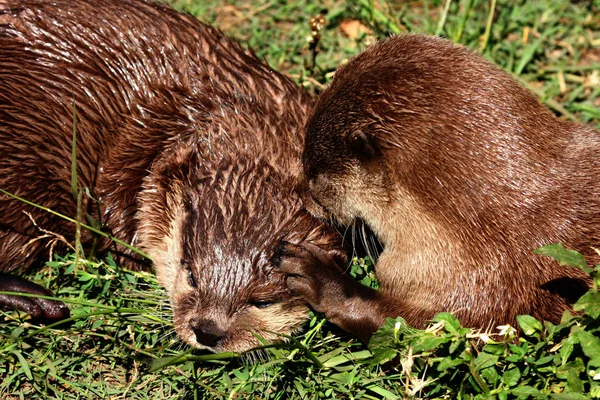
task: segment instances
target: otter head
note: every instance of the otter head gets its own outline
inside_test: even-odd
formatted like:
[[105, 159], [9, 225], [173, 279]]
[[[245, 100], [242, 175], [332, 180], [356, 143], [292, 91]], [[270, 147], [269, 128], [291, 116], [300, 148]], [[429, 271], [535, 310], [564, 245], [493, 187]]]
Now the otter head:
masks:
[[192, 346], [213, 351], [244, 351], [261, 344], [257, 336], [273, 342], [296, 332], [307, 319], [307, 304], [288, 290], [282, 273], [275, 269], [271, 262], [281, 240], [297, 243], [306, 240], [321, 246], [335, 248], [338, 240], [331, 230], [303, 210], [293, 182], [289, 182], [267, 163], [253, 156], [238, 154], [235, 159], [215, 156], [224, 152], [214, 147], [202, 149], [198, 143], [180, 144], [154, 164], [139, 200], [140, 243], [153, 259], [159, 281], [167, 289], [172, 303], [175, 327], [179, 337]]

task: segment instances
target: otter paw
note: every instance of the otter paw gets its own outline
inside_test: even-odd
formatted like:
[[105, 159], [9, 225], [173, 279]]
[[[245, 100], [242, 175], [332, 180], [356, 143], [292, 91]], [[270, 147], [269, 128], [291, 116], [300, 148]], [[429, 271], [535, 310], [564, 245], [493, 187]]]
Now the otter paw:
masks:
[[328, 308], [334, 304], [340, 290], [344, 287], [347, 276], [343, 274], [341, 266], [345, 261], [345, 255], [338, 250], [326, 250], [307, 242], [297, 245], [283, 241], [273, 261], [286, 276], [286, 283], [289, 289], [305, 298], [310, 305], [317, 311], [327, 313]]
[[[47, 324], [59, 321], [68, 318], [70, 314], [69, 310], [65, 304], [59, 301], [39, 298], [5, 294], [0, 296], [0, 308], [6, 310], [18, 310], [29, 314], [34, 321]], [[23, 293], [46, 296], [54, 296], [51, 292], [44, 288], [36, 284], [21, 278], [7, 274], [0, 274], [0, 291]]]

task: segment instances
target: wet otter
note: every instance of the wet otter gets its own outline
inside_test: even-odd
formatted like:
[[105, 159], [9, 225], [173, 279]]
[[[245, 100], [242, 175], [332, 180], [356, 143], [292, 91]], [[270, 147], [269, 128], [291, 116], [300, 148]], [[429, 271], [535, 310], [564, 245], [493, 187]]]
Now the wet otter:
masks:
[[330, 86], [323, 93], [307, 126], [303, 164], [306, 184], [313, 200], [311, 208], [316, 214], [332, 215], [345, 224], [356, 218], [364, 220], [386, 246], [375, 268], [383, 288], [378, 292], [362, 286], [345, 276], [340, 276], [336, 265], [323, 252], [311, 245], [287, 245], [281, 267], [289, 275], [288, 284], [337, 324], [367, 340], [387, 316], [403, 316], [413, 325], [421, 326], [440, 311], [452, 311], [466, 326], [482, 328], [513, 322], [516, 315], [527, 314], [557, 323], [562, 313], [589, 287], [589, 277], [577, 269], [562, 266], [547, 257], [534, 255], [533, 250], [542, 245], [559, 242], [582, 252], [593, 264], [600, 261], [591, 246], [600, 247], [600, 133], [590, 127], [558, 119], [507, 74], [469, 50], [440, 38], [418, 35], [396, 36], [378, 43], [340, 68]]
[[[271, 340], [296, 331], [305, 320], [306, 302], [286, 288], [283, 274], [273, 270], [271, 259], [280, 240], [310, 242], [335, 255], [340, 252], [338, 235], [305, 211], [294, 188], [301, 168], [302, 130], [313, 102], [307, 93], [216, 30], [159, 3], [131, 0], [9, 0], [1, 3], [0, 22], [0, 188], [69, 216], [76, 216], [76, 202], [70, 188], [70, 160], [74, 108], [77, 116], [77, 163], [79, 186], [89, 188], [98, 203], [86, 197], [83, 210], [104, 223], [104, 229], [147, 252], [152, 257], [159, 280], [169, 293], [173, 307], [175, 328], [181, 338], [193, 346], [219, 351], [242, 351], [259, 344], [253, 332]], [[47, 213], [0, 194], [0, 271], [25, 271], [47, 258], [46, 240], [36, 240], [42, 228], [72, 240], [75, 227]], [[137, 260], [126, 250], [117, 248], [122, 261], [135, 269]], [[89, 247], [94, 237], [87, 231], [81, 241]], [[101, 252], [114, 245], [106, 240], [99, 245]]]

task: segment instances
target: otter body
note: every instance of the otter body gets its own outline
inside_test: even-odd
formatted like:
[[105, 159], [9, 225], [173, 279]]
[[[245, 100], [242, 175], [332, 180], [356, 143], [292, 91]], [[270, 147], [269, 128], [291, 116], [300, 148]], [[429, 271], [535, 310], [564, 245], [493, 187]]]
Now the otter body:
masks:
[[532, 95], [507, 74], [469, 50], [439, 38], [420, 35], [405, 35], [387, 39], [366, 50], [338, 71], [330, 86], [324, 91], [307, 126], [303, 162], [305, 179], [315, 215], [334, 216], [343, 223], [362, 218], [386, 246], [375, 267], [382, 286], [377, 293], [321, 266], [319, 251], [308, 246], [290, 246], [282, 267], [291, 276], [290, 287], [303, 294], [313, 306], [331, 316], [333, 321], [367, 340], [386, 317], [403, 316], [413, 325], [421, 326], [442, 310], [452, 312], [467, 326], [483, 329], [514, 322], [517, 315], [525, 314], [558, 323], [564, 310], [589, 288], [589, 275], [532, 252], [539, 246], [558, 242], [583, 253], [591, 264], [600, 261], [592, 247], [600, 248], [600, 133], [589, 126], [559, 120]]
[[[337, 234], [303, 210], [295, 186], [301, 167], [302, 129], [313, 101], [307, 93], [223, 34], [167, 6], [152, 2], [129, 0], [7, 0], [0, 4], [0, 188], [73, 218], [77, 212], [76, 200], [70, 188], [73, 119], [76, 112], [78, 185], [90, 190], [92, 197], [84, 196], [83, 210], [102, 222], [104, 230], [150, 254], [160, 282], [168, 291], [173, 306], [175, 330], [188, 344], [217, 351], [242, 351], [259, 344], [252, 332], [269, 339], [296, 331], [305, 320], [306, 303], [286, 288], [283, 275], [274, 269], [270, 261], [281, 239], [297, 243], [309, 241], [334, 252], [339, 251]], [[0, 271], [25, 271], [48, 258], [48, 240], [32, 240], [42, 235], [41, 228], [73, 240], [75, 226], [0, 193]], [[108, 241], [100, 240], [99, 249], [118, 252], [121, 262], [138, 269], [141, 259]], [[89, 248], [95, 238], [85, 231], [82, 241]]]

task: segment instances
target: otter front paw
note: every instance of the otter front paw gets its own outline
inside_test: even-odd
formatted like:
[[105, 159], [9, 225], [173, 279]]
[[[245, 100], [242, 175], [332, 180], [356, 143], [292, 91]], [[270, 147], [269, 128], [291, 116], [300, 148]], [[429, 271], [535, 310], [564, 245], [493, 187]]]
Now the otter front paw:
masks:
[[[9, 310], [19, 310], [25, 312], [30, 315], [33, 321], [39, 322], [47, 324], [59, 321], [68, 318], [70, 314], [69, 310], [65, 304], [58, 301], [33, 297], [29, 297], [14, 295], [0, 295], [0, 309]], [[51, 292], [44, 288], [36, 284], [19, 277], [14, 276], [7, 274], [0, 273], [0, 291], [24, 293], [36, 295], [49, 296], [53, 296]]]
[[289, 289], [302, 296], [316, 311], [326, 313], [335, 306], [343, 295], [344, 289], [352, 279], [343, 273], [342, 267], [346, 261], [346, 256], [338, 250], [327, 250], [307, 242], [297, 245], [283, 241], [273, 261], [286, 275], [286, 283]]

